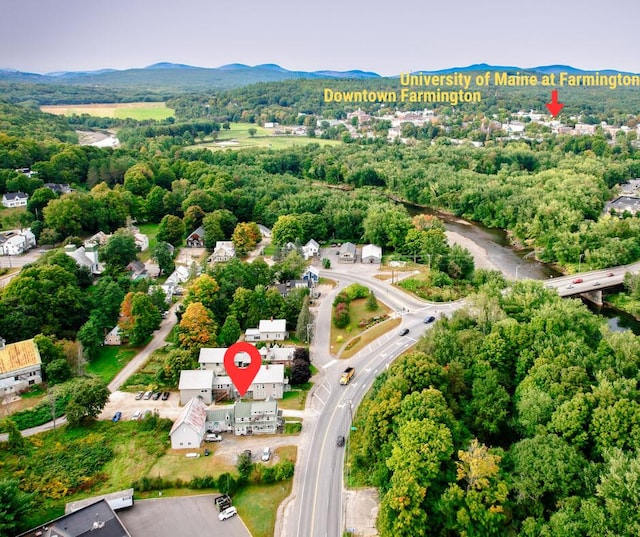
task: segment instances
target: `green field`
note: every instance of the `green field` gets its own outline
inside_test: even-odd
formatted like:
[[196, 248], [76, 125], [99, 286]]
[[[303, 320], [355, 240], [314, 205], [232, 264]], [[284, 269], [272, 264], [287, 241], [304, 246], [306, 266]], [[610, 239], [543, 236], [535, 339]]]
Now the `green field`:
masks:
[[[188, 149], [199, 149], [206, 148], [214, 151], [228, 149], [241, 149], [255, 147], [272, 149], [276, 150], [316, 143], [320, 145], [339, 145], [341, 142], [334, 140], [326, 140], [304, 136], [299, 136], [288, 134], [276, 135], [273, 129], [266, 129], [256, 125], [245, 123], [231, 123], [229, 130], [222, 129], [218, 132], [215, 141], [212, 137], [208, 137], [200, 143], [189, 147]], [[256, 133], [253, 137], [248, 133], [251, 128], [255, 129]], [[280, 127], [284, 129], [288, 127]]]
[[163, 120], [175, 115], [174, 110], [167, 107], [164, 102], [138, 102], [134, 103], [113, 103], [78, 105], [60, 105], [42, 106], [41, 111], [57, 115], [63, 115], [67, 116], [87, 114], [96, 117], [104, 117], [124, 119], [129, 118], [137, 120], [145, 120], [149, 119], [158, 120]]
[[98, 358], [88, 363], [86, 367], [87, 371], [98, 376], [107, 383], [111, 382], [119, 372], [136, 354], [137, 350], [132, 348], [113, 346], [105, 346], [101, 348]]

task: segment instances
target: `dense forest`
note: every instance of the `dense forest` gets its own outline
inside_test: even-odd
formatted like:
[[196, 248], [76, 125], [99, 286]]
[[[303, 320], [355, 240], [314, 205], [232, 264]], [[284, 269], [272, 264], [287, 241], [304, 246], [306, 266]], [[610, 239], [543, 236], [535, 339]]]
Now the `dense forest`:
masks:
[[357, 478], [380, 489], [382, 501], [378, 522], [380, 536], [459, 535], [594, 536], [639, 534], [640, 530], [635, 489], [640, 458], [640, 407], [637, 386], [640, 370], [640, 341], [631, 332], [612, 333], [578, 301], [564, 300], [535, 282], [519, 282], [506, 294], [488, 285], [470, 300], [470, 307], [438, 323], [418, 344], [414, 351], [395, 362], [379, 379], [355, 418], [351, 454], [352, 470]]

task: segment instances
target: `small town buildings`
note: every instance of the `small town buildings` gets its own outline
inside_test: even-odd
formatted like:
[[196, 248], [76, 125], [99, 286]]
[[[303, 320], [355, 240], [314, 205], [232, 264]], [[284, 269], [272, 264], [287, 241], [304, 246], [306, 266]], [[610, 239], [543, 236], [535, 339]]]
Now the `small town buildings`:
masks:
[[195, 230], [188, 235], [186, 239], [186, 244], [187, 248], [201, 248], [205, 246], [205, 231], [204, 227], [200, 226]]
[[223, 262], [228, 261], [234, 258], [236, 254], [235, 252], [235, 248], [232, 241], [217, 241], [214, 250], [212, 254], [209, 258], [209, 262]]
[[302, 275], [302, 279], [309, 282], [313, 285], [317, 284], [319, 280], [319, 269], [311, 264], [305, 271]]
[[101, 269], [98, 262], [98, 244], [90, 244], [86, 246], [77, 247], [72, 244], [66, 245], [64, 250], [67, 255], [74, 259], [79, 266], [87, 268], [92, 274], [97, 275], [101, 273]]
[[180, 376], [179, 382], [180, 400], [181, 404], [185, 404], [192, 399], [199, 397], [205, 404], [211, 404], [212, 400], [212, 393], [215, 375], [213, 370], [182, 370]]
[[251, 342], [284, 340], [288, 338], [288, 333], [286, 330], [286, 319], [279, 319], [277, 320], [261, 320], [257, 329], [250, 328], [245, 331], [245, 340]]
[[19, 535], [18, 537], [85, 537], [89, 536], [94, 537], [132, 537], [106, 499], [101, 499], [63, 516]]
[[261, 224], [257, 224], [259, 230], [263, 238], [271, 238], [272, 232], [270, 231], [272, 230], [267, 227]]
[[22, 230], [13, 230], [2, 233], [0, 233], [0, 255], [19, 255], [36, 246], [36, 241], [35, 236], [30, 229], [26, 229]]
[[128, 273], [131, 280], [135, 280], [147, 277], [148, 273], [145, 265], [141, 260], [136, 259], [127, 264], [126, 270]]
[[[201, 370], [212, 370], [217, 375], [226, 375], [226, 371], [224, 367], [224, 356], [228, 348], [201, 348], [199, 355], [199, 365]], [[247, 367], [251, 362], [251, 357], [245, 352], [239, 352], [234, 355], [234, 362], [237, 367]]]
[[119, 327], [115, 326], [112, 330], [107, 333], [104, 340], [104, 345], [109, 346], [118, 346], [122, 344], [121, 335], [121, 331]]
[[103, 495], [95, 496], [72, 502], [68, 502], [65, 506], [65, 514], [69, 514], [84, 508], [101, 500], [105, 500], [114, 511], [131, 507], [134, 503], [134, 488], [130, 488]]
[[266, 346], [259, 349], [260, 354], [264, 362], [267, 362], [271, 364], [282, 364], [286, 366], [291, 365], [296, 347], [281, 347], [275, 344], [272, 347]]
[[20, 192], [16, 192], [14, 193], [5, 193], [2, 198], [2, 205], [8, 208], [23, 207], [27, 205], [28, 199], [28, 194]]
[[166, 285], [171, 286], [177, 286], [180, 284], [184, 283], [189, 279], [190, 275], [189, 270], [186, 266], [182, 265], [177, 265], [173, 273], [169, 276], [165, 282]]
[[105, 233], [101, 231], [99, 231], [91, 237], [83, 242], [85, 247], [94, 244], [101, 246], [105, 245], [107, 241], [111, 235]]
[[303, 256], [306, 260], [313, 257], [318, 256], [320, 248], [318, 242], [311, 238], [302, 248]]
[[372, 244], [368, 244], [362, 247], [361, 263], [380, 264], [382, 260], [382, 247]]
[[341, 245], [339, 252], [339, 261], [343, 263], [355, 263], [357, 255], [356, 247], [353, 243], [347, 242]]
[[278, 420], [278, 410], [276, 401], [265, 401], [263, 402], [238, 402], [234, 407], [234, 432], [235, 436], [257, 434], [274, 434], [277, 432]]
[[58, 195], [66, 194], [71, 192], [72, 190], [69, 184], [51, 183], [44, 183], [44, 187], [48, 188]]
[[204, 402], [197, 396], [188, 400], [174, 423], [170, 432], [171, 445], [172, 449], [198, 448], [201, 443], [206, 430], [207, 414], [207, 408]]
[[620, 215], [624, 214], [625, 212], [633, 215], [640, 214], [640, 197], [620, 196], [614, 200], [606, 203], [605, 206], [605, 212]]
[[143, 234], [136, 230], [133, 234], [135, 244], [138, 251], [146, 251], [149, 247], [149, 239], [147, 235]]
[[10, 344], [6, 344], [4, 339], [0, 337], [0, 396], [11, 394], [16, 394], [27, 389], [33, 385], [42, 383], [42, 379], [41, 360], [38, 348], [33, 339], [26, 340]]

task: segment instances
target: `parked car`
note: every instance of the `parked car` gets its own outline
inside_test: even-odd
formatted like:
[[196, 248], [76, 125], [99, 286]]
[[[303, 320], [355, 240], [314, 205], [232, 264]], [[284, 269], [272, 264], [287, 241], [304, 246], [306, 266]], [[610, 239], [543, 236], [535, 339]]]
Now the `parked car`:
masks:
[[232, 506], [225, 509], [221, 512], [220, 512], [218, 516], [220, 521], [222, 521], [237, 515], [237, 509]]
[[222, 441], [222, 436], [218, 434], [214, 433], [206, 433], [204, 437], [204, 441], [207, 442], [218, 442]]
[[262, 453], [261, 460], [265, 462], [270, 460], [271, 456], [271, 450], [268, 446], [264, 448]]
[[153, 393], [152, 391], [148, 391], [144, 393], [143, 398], [144, 400], [148, 400], [152, 397]]
[[607, 277], [613, 277], [614, 275], [614, 273], [613, 272], [609, 272], [608, 274], [607, 272]]
[[152, 400], [156, 400], [160, 399], [161, 395], [161, 392], [154, 392], [152, 396]]
[[568, 289], [572, 289], [574, 286], [573, 284], [569, 284], [565, 287]]
[[345, 444], [345, 437], [341, 435], [340, 434], [337, 438], [336, 445], [338, 447], [343, 447]]
[[210, 453], [211, 453], [209, 449], [205, 449], [204, 451], [204, 455], [205, 457], [210, 455]]
[[406, 335], [411, 331], [407, 328], [405, 328], [401, 330], [399, 334], [400, 336], [404, 336]]
[[140, 410], [136, 410], [132, 416], [131, 420], [138, 420], [140, 419], [142, 415], [142, 411]]
[[431, 315], [432, 316], [429, 316], [424, 319], [424, 323], [427, 324], [433, 323], [436, 319], [435, 316]]
[[572, 283], [576, 284], [583, 283], [583, 279], [581, 278], [577, 278], [575, 279], [574, 279]]
[[122, 413], [121, 411], [117, 411], [114, 415], [112, 419], [113, 422], [117, 422], [121, 419], [122, 415]]
[[226, 508], [230, 507], [232, 502], [230, 496], [226, 495], [221, 495], [214, 498], [214, 503], [217, 507], [220, 512], [225, 510]]
[[135, 397], [136, 400], [141, 400], [143, 398], [144, 394], [144, 392], [142, 391], [138, 391]]
[[161, 399], [164, 401], [168, 400], [170, 396], [170, 392], [166, 391], [162, 393], [162, 395]]
[[602, 284], [598, 281], [594, 281], [596, 282], [593, 282], [592, 286], [597, 287], [595, 286], [599, 286]]

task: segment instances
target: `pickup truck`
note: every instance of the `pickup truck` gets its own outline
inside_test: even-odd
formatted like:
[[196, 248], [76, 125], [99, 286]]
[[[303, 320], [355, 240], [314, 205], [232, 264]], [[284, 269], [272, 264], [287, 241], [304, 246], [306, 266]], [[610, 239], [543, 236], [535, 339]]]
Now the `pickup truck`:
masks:
[[339, 382], [340, 382], [341, 385], [346, 385], [350, 382], [353, 377], [355, 373], [355, 369], [352, 367], [347, 367], [342, 374]]

